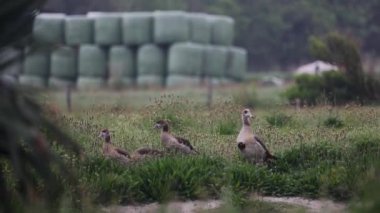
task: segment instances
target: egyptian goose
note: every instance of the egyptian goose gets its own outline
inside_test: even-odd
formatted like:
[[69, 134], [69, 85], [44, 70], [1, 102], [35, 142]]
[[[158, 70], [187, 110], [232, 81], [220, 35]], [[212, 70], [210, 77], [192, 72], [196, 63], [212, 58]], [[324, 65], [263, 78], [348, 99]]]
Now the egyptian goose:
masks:
[[163, 120], [160, 120], [156, 122], [154, 127], [157, 129], [162, 129], [161, 134], [161, 141], [163, 145], [167, 150], [172, 151], [178, 151], [185, 154], [193, 154], [198, 153], [193, 147], [188, 140], [183, 138], [172, 135], [169, 131], [169, 126], [168, 122]]
[[103, 154], [107, 157], [109, 157], [120, 161], [123, 163], [129, 163], [133, 161], [141, 160], [147, 157], [159, 157], [163, 156], [163, 152], [159, 150], [148, 148], [140, 148], [136, 150], [130, 155], [126, 150], [119, 148], [115, 147], [111, 142], [111, 138], [110, 133], [107, 129], [103, 129], [105, 130], [102, 130], [99, 136], [103, 138], [105, 143], [103, 145]]
[[119, 148], [116, 147], [112, 144], [111, 139], [110, 133], [108, 129], [103, 129], [100, 134], [99, 137], [103, 138], [104, 140], [103, 146], [102, 149], [104, 155], [109, 158], [117, 160], [125, 164], [127, 164], [130, 162], [131, 158], [129, 154], [126, 150]]
[[255, 136], [251, 129], [251, 120], [253, 117], [249, 109], [244, 109], [242, 112], [242, 123], [243, 125], [240, 131], [236, 141], [237, 142], [237, 146], [241, 153], [246, 159], [252, 163], [258, 164], [262, 164], [267, 162], [271, 160], [275, 160], [277, 158], [271, 154], [265, 145], [262, 140]]
[[164, 154], [164, 152], [159, 150], [148, 148], [140, 148], [136, 150], [131, 154], [131, 159], [136, 160], [145, 159], [143, 158], [150, 157], [162, 157]]

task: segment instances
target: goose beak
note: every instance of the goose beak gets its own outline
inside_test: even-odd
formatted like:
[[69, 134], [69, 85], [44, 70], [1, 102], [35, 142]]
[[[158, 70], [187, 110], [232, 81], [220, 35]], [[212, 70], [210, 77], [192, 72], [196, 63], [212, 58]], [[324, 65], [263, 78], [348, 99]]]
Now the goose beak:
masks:
[[161, 125], [159, 124], [155, 124], [153, 128], [156, 129], [162, 128], [161, 127]]

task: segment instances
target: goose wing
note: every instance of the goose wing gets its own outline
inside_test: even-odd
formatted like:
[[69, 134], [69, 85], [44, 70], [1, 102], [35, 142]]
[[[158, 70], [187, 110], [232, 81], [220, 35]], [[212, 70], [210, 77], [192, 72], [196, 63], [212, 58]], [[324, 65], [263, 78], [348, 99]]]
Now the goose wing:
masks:
[[190, 148], [190, 150], [194, 150], [195, 152], [195, 150], [191, 144], [190, 144], [189, 140], [185, 139], [181, 137], [175, 137], [175, 138], [179, 143], [184, 145]]
[[129, 158], [130, 157], [128, 152], [126, 150], [119, 148], [115, 148], [115, 151], [119, 154]]
[[162, 155], [162, 151], [154, 149], [146, 148], [140, 148], [135, 151], [135, 152], [139, 154], [140, 155]]
[[267, 148], [264, 143], [260, 138], [255, 135], [254, 138], [256, 142], [257, 142], [263, 147], [268, 158], [272, 158], [276, 159], [276, 157], [271, 154]]

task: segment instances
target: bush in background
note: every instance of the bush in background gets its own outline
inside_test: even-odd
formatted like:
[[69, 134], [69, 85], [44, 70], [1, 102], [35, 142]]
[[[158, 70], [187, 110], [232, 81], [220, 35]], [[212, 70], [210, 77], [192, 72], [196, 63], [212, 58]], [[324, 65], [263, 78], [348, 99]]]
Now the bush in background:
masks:
[[295, 79], [296, 84], [288, 89], [284, 94], [288, 99], [288, 100], [292, 101], [298, 98], [304, 101], [306, 104], [313, 105], [317, 104], [319, 100], [327, 99], [328, 102], [337, 104], [346, 102], [351, 100], [355, 100], [359, 98], [353, 90], [349, 81], [343, 73], [334, 71], [329, 71], [331, 72], [326, 72], [319, 76], [310, 75], [306, 74], [300, 75]]

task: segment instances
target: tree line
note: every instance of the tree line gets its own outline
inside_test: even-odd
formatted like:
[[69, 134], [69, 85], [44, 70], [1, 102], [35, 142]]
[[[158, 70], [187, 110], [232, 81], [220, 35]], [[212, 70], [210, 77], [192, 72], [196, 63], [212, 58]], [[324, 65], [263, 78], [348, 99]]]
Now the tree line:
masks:
[[380, 55], [380, 18], [380, 1], [376, 0], [363, 1], [359, 0], [321, 0], [317, 1], [309, 0], [111, 0], [107, 1], [101, 0], [50, 0], [45, 7], [45, 11], [54, 12], [64, 12], [68, 14], [81, 14], [91, 11], [142, 11], [165, 10], [181, 10], [197, 12], [207, 12], [232, 16], [236, 21], [236, 33], [235, 44], [246, 48], [249, 53], [250, 70], [287, 70], [299, 64], [306, 62], [311, 59], [307, 46], [310, 36], [319, 36], [331, 32], [338, 32], [350, 37], [355, 40], [363, 52], [375, 57]]

